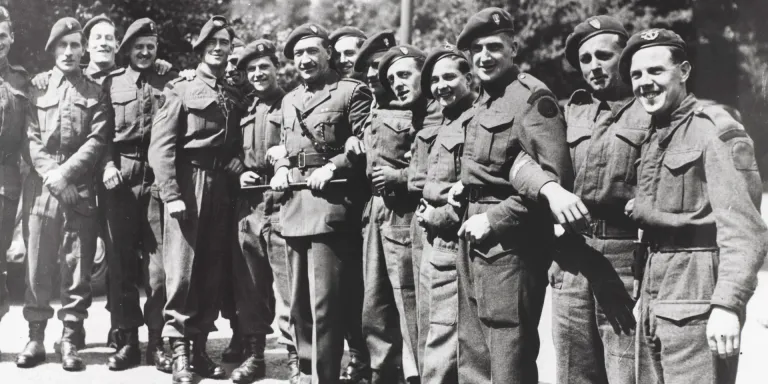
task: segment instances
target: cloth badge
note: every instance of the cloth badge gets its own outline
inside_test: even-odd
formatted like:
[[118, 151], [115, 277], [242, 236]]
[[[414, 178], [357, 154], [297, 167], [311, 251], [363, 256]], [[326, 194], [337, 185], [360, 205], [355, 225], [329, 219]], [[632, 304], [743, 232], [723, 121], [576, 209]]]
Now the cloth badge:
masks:
[[639, 36], [644, 40], [651, 41], [656, 39], [659, 35], [659, 31], [654, 29], [655, 30], [649, 30], [644, 32]]
[[601, 27], [601, 24], [599, 20], [597, 19], [592, 19], [588, 22], [593, 28], [598, 29], [602, 28]]
[[389, 47], [390, 46], [390, 42], [388, 38], [385, 38], [383, 42], [384, 42], [385, 47]]
[[258, 51], [263, 52], [265, 49], [263, 44], [259, 44], [257, 47]]

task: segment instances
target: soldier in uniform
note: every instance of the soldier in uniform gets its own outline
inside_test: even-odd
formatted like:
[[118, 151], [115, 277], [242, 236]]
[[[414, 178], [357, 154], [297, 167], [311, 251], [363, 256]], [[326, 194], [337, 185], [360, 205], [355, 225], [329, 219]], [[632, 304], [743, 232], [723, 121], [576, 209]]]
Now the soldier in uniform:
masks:
[[12, 23], [8, 12], [4, 7], [0, 7], [0, 108], [3, 117], [0, 123], [0, 320], [8, 312], [10, 304], [6, 283], [7, 272], [6, 259], [6, 253], [12, 242], [16, 220], [19, 199], [21, 194], [22, 178], [19, 165], [20, 151], [25, 134], [25, 123], [29, 109], [27, 96], [28, 88], [28, 75], [24, 68], [9, 64], [7, 56], [14, 40]]
[[[291, 267], [292, 284], [291, 317], [302, 375], [311, 372], [313, 382], [328, 383], [338, 382], [343, 348], [344, 328], [341, 278], [348, 263], [360, 254], [348, 237], [360, 233], [359, 220], [352, 199], [355, 192], [344, 186], [329, 182], [333, 179], [348, 178], [359, 170], [343, 152], [346, 139], [354, 135], [361, 135], [367, 122], [372, 96], [365, 85], [355, 79], [343, 79], [330, 67], [331, 53], [327, 30], [313, 24], [304, 24], [291, 32], [284, 48], [284, 55], [295, 62], [304, 83], [284, 97], [281, 105], [283, 134], [282, 144], [286, 148], [288, 157], [277, 161], [271, 186], [278, 191], [287, 190], [284, 204], [281, 208], [281, 221]], [[308, 189], [288, 189], [289, 181], [306, 182]]]
[[623, 214], [625, 204], [635, 196], [635, 162], [640, 156], [640, 147], [648, 132], [650, 117], [632, 95], [629, 87], [621, 81], [618, 69], [619, 58], [629, 36], [620, 21], [610, 16], [604, 15], [589, 18], [576, 26], [566, 42], [566, 58], [574, 68], [579, 68], [589, 88], [575, 91], [565, 108], [568, 141], [575, 173], [574, 192], [584, 202], [592, 217], [592, 226], [582, 233], [561, 238], [563, 245], [550, 271], [550, 280], [552, 287], [552, 323], [559, 383], [634, 383], [634, 357], [633, 276], [632, 269], [637, 231], [636, 225]]
[[741, 330], [744, 323], [746, 305], [757, 285], [757, 275], [768, 249], [768, 229], [760, 215], [761, 185], [752, 142], [742, 125], [737, 122], [720, 106], [701, 103], [686, 88], [692, 65], [687, 61], [686, 44], [676, 33], [663, 29], [651, 29], [632, 35], [620, 57], [620, 71], [625, 80], [631, 82], [635, 96], [652, 118], [649, 138], [643, 143], [641, 158], [637, 170], [638, 185], [634, 201], [627, 209], [643, 230], [644, 239], [650, 247], [640, 300], [640, 322], [638, 331], [647, 342], [647, 354], [640, 354], [641, 363], [637, 383], [735, 383], [739, 355]]
[[[457, 41], [458, 49], [469, 51], [475, 74], [481, 82], [481, 93], [473, 108], [472, 119], [467, 123], [460, 181], [449, 192], [449, 202], [464, 195], [467, 200], [465, 219], [458, 232], [460, 255], [457, 260], [459, 302], [458, 309], [459, 344], [458, 349], [459, 383], [536, 383], [538, 378], [536, 363], [539, 347], [537, 328], [543, 304], [549, 264], [549, 246], [553, 237], [552, 224], [542, 202], [547, 201], [552, 212], [561, 224], [570, 224], [577, 229], [588, 217], [588, 212], [578, 198], [565, 190], [572, 184], [572, 170], [566, 142], [564, 124], [554, 96], [542, 82], [521, 71], [512, 63], [517, 51], [511, 14], [499, 8], [486, 8], [471, 17]], [[511, 181], [521, 177], [513, 164], [521, 151], [528, 153], [544, 172], [524, 172], [525, 178], [516, 182], [526, 187], [517, 189]]]
[[[45, 48], [55, 56], [55, 65], [46, 91], [34, 90], [31, 99], [37, 110], [36, 119], [33, 115], [28, 122], [28, 152], [34, 171], [26, 179], [24, 188], [25, 224], [28, 252], [26, 263], [27, 279], [27, 293], [23, 312], [30, 329], [30, 341], [15, 361], [19, 367], [31, 367], [45, 360], [45, 350], [43, 346], [44, 330], [48, 320], [54, 316], [49, 302], [58, 291], [62, 304], [57, 316], [64, 324], [59, 350], [64, 370], [82, 370], [86, 366], [77, 351], [85, 346], [84, 320], [91, 302], [91, 269], [95, 253], [97, 227], [94, 178], [110, 126], [106, 109], [106, 98], [100, 86], [82, 73], [79, 64], [83, 51], [83, 34], [79, 23], [74, 18], [63, 18], [55, 23]], [[59, 271], [61, 278], [60, 287], [52, 287], [54, 271]]]
[[332, 32], [329, 37], [333, 48], [333, 56], [332, 58], [335, 69], [339, 72], [342, 77], [353, 78], [361, 81], [365, 81], [364, 74], [355, 70], [355, 64], [359, 56], [361, 48], [367, 38], [364, 32], [357, 28], [349, 26], [344, 26]]
[[[233, 297], [237, 311], [239, 329], [237, 333], [243, 336], [247, 359], [232, 372], [231, 378], [234, 383], [250, 383], [265, 376], [264, 352], [266, 335], [272, 332], [271, 324], [276, 314], [276, 299], [283, 302], [283, 307], [287, 308], [290, 295], [288, 268], [284, 239], [281, 234], [279, 215], [282, 194], [274, 191], [250, 191], [244, 188], [268, 184], [272, 174], [275, 150], [270, 149], [280, 144], [280, 106], [285, 93], [277, 83], [277, 73], [278, 61], [274, 44], [269, 40], [259, 39], [249, 44], [243, 51], [237, 63], [237, 69], [245, 73], [254, 88], [253, 99], [246, 116], [240, 120], [243, 140], [241, 154], [245, 170], [240, 176], [240, 188], [236, 208], [236, 243], [232, 257]], [[279, 314], [278, 324], [284, 339], [292, 340], [288, 312]], [[299, 376], [295, 349], [291, 344], [288, 348], [291, 365], [291, 380]], [[277, 292], [273, 292], [273, 280], [277, 287]]]
[[[154, 21], [144, 18], [136, 21], [129, 27], [118, 50], [130, 57], [130, 66], [113, 71], [105, 80], [103, 86], [109, 98], [108, 110], [115, 123], [104, 158], [103, 175], [104, 190], [101, 203], [106, 219], [105, 241], [111, 252], [107, 253], [110, 285], [108, 294], [112, 325], [120, 334], [118, 338], [124, 344], [107, 360], [110, 370], [123, 370], [139, 364], [141, 356], [138, 341], [138, 327], [144, 324], [148, 327], [147, 363], [155, 365], [159, 370], [170, 373], [171, 360], [165, 355], [161, 333], [164, 324], [162, 311], [165, 304], [165, 298], [162, 247], [162, 203], [155, 188], [153, 197], [154, 174], [148, 164], [147, 157], [153, 118], [162, 103], [162, 90], [175, 75], [158, 76], [153, 67], [158, 47], [157, 27]], [[139, 303], [139, 287], [146, 281], [146, 300], [143, 316]]]
[[397, 44], [393, 32], [389, 31], [384, 31], [373, 35], [364, 42], [359, 51], [359, 53], [354, 65], [354, 71], [363, 75], [375, 98], [374, 108], [380, 105], [385, 105], [388, 97], [387, 93], [384, 88], [379, 79], [379, 72], [378, 70], [381, 59], [385, 52]]
[[[237, 90], [227, 83], [224, 77], [234, 34], [223, 16], [213, 16], [203, 27], [192, 47], [203, 56], [193, 80], [179, 78], [167, 83], [163, 94], [165, 101], [154, 118], [150, 141], [149, 162], [155, 174], [161, 197], [165, 204], [163, 254], [174, 256], [164, 258], [167, 300], [164, 311], [165, 323], [162, 336], [171, 338], [173, 353], [173, 383], [188, 383], [193, 380], [192, 369], [201, 376], [211, 378], [224, 378], [225, 371], [212, 361], [205, 351], [208, 335], [212, 331], [219, 311], [222, 270], [221, 254], [230, 250], [231, 188], [233, 179], [239, 176], [243, 169], [242, 161], [236, 156], [240, 143], [239, 124], [244, 109]], [[194, 349], [190, 359], [189, 341], [194, 340]]]

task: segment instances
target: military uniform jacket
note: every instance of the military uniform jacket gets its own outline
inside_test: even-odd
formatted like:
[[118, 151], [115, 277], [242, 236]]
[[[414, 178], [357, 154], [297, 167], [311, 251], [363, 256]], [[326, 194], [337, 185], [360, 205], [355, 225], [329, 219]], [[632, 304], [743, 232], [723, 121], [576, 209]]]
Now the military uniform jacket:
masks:
[[683, 230], [706, 234], [716, 231], [716, 244], [719, 249], [719, 264], [714, 272], [716, 283], [710, 303], [742, 313], [756, 286], [756, 277], [768, 249], [768, 231], [759, 211], [762, 190], [752, 142], [743, 128], [721, 106], [704, 106], [692, 95], [688, 95], [679, 108], [665, 121], [654, 118], [649, 139], [644, 143], [637, 173], [638, 183], [633, 216], [653, 241], [653, 233], [670, 234]]
[[258, 173], [263, 176], [265, 182], [269, 182], [269, 177], [264, 177], [272, 174], [272, 165], [268, 163], [265, 157], [268, 149], [281, 143], [281, 105], [285, 92], [279, 87], [273, 94], [266, 98], [255, 97], [249, 108], [246, 116], [242, 118], [240, 123], [242, 138], [242, 148], [241, 159], [246, 169]]
[[25, 132], [27, 121], [37, 118], [30, 115], [32, 112], [26, 92], [26, 80], [20, 81], [21, 76], [12, 72], [8, 78], [18, 77], [12, 80], [25, 88], [20, 89], [4, 77], [0, 79], [0, 196], [16, 201], [19, 197], [21, 190], [21, 177], [19, 167], [19, 156], [25, 137]]
[[12, 65], [6, 60], [0, 64], [0, 78], [9, 83], [13, 87], [27, 94], [28, 94], [30, 85], [28, 72], [21, 66], [16, 65]]
[[106, 99], [101, 86], [79, 72], [68, 78], [56, 67], [52, 72], [47, 89], [42, 91], [36, 89], [32, 91], [31, 100], [37, 111], [37, 118], [28, 123], [28, 137], [29, 153], [33, 168], [41, 177], [53, 170], [58, 170], [69, 183], [74, 184], [86, 183], [90, 181], [106, 143], [107, 132], [111, 129], [106, 107]]
[[612, 212], [622, 217], [625, 204], [635, 196], [636, 174], [636, 162], [639, 158], [641, 145], [646, 138], [650, 127], [650, 117], [639, 102], [632, 97], [613, 102], [600, 101], [585, 90], [578, 90], [572, 96], [564, 111], [567, 127], [567, 138], [575, 173], [574, 187], [573, 192], [582, 199], [592, 213]]
[[[372, 100], [371, 91], [362, 83], [352, 79], [340, 79], [336, 71], [329, 71], [325, 78], [323, 87], [308, 98], [306, 85], [302, 85], [290, 92], [283, 98], [281, 106], [282, 138], [281, 143], [286, 147], [289, 157], [297, 156], [300, 152], [311, 155], [318, 153], [310, 138], [306, 137], [301, 127], [296, 111], [298, 110], [306, 127], [313, 136], [316, 142], [327, 146], [329, 159], [336, 167], [335, 177], [340, 178], [350, 177], [357, 168], [344, 153], [344, 144], [351, 135], [359, 136], [365, 129]], [[286, 193], [285, 202], [281, 210], [281, 219], [284, 236], [307, 236], [338, 231], [353, 231], [356, 223], [360, 219], [350, 209], [350, 195], [355, 192], [340, 186], [330, 186], [320, 193], [306, 189], [293, 190]], [[303, 170], [296, 168], [290, 169], [294, 182], [303, 182], [318, 167], [309, 167]], [[286, 158], [275, 163], [275, 171], [281, 167], [290, 167], [290, 161]]]
[[519, 224], [529, 212], [529, 205], [523, 201], [523, 197], [513, 188], [511, 173], [513, 163], [522, 150], [528, 153], [543, 169], [545, 173], [529, 173], [534, 178], [520, 183], [531, 186], [529, 199], [536, 200], [541, 186], [550, 181], [558, 181], [566, 190], [572, 187], [573, 171], [566, 141], [564, 122], [553, 95], [542, 82], [527, 74], [518, 74], [516, 68], [490, 88], [483, 88], [473, 108], [473, 117], [466, 127], [466, 137], [462, 159], [462, 170], [461, 181], [466, 186], [477, 186], [505, 194], [508, 198], [486, 211], [493, 233], [502, 237], [506, 230]]
[[214, 169], [221, 169], [239, 154], [240, 138], [239, 124], [245, 108], [241, 104], [241, 98], [236, 89], [229, 85], [222, 79], [217, 79], [203, 63], [197, 66], [195, 79], [189, 80], [181, 78], [174, 79], [167, 84], [163, 92], [164, 102], [153, 119], [149, 155], [149, 162], [154, 171], [162, 200], [167, 202], [179, 199], [180, 193], [176, 175], [176, 163], [190, 160], [195, 155], [203, 155]]
[[409, 192], [421, 193], [425, 186], [429, 163], [428, 158], [439, 130], [443, 124], [442, 108], [437, 101], [431, 99], [426, 108], [426, 115], [421, 123], [422, 127], [417, 133], [412, 145], [411, 154], [411, 158], [409, 164], [407, 177], [408, 181], [407, 184]]

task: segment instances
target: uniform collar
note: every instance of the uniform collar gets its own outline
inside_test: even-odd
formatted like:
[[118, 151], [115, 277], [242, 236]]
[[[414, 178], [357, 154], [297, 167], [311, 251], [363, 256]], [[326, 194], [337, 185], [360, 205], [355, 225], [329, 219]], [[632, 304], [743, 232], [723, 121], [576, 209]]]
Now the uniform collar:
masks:
[[88, 65], [84, 71], [85, 75], [89, 76], [94, 79], [98, 79], [107, 75], [117, 68], [116, 65], [110, 67], [105, 69], [102, 69], [95, 64], [92, 60]]
[[693, 113], [697, 103], [697, 100], [693, 94], [689, 93], [675, 111], [670, 116], [655, 117], [657, 116], [652, 117], [652, 125], [658, 132], [660, 136], [659, 141], [660, 145], [665, 145], [671, 138], [674, 133]]
[[456, 104], [452, 106], [447, 108], [443, 108], [442, 112], [446, 119], [450, 120], [454, 120], [458, 118], [468, 109], [472, 106], [476, 98], [474, 97], [476, 96], [472, 91], [470, 93], [457, 102]]
[[204, 63], [200, 63], [196, 69], [196, 76], [207, 85], [211, 88], [215, 89], [218, 79], [212, 72], [210, 68], [206, 65]]
[[49, 86], [51, 85], [55, 88], [60, 87], [66, 80], [73, 85], [77, 84], [82, 78], [83, 74], [79, 68], [69, 75], [65, 75], [58, 67], [54, 67], [51, 72], [51, 76], [49, 82]]
[[492, 84], [484, 85], [481, 88], [481, 94], [479, 99], [485, 100], [498, 98], [504, 96], [507, 87], [517, 79], [520, 71], [517, 65], [514, 65], [496, 81]]
[[146, 73], [144, 73], [148, 71], [141, 71], [137, 70], [131, 66], [129, 65], [130, 66], [126, 67], [125, 72], [129, 78], [134, 82], [132, 83], [138, 84], [140, 79], [143, 74], [146, 79]]
[[617, 118], [630, 106], [631, 106], [634, 100], [634, 96], [629, 96], [622, 99], [611, 101], [605, 101], [599, 99], [593, 95], [592, 98], [597, 107], [594, 110], [594, 114], [592, 117], [592, 122], [597, 121], [601, 108], [602, 110], [605, 105], [611, 113], [615, 120]]
[[265, 95], [262, 97], [254, 96], [254, 100], [249, 109], [249, 112], [253, 112], [259, 104], [270, 104], [270, 105], [281, 97], [285, 95], [285, 91], [278, 85], [277, 88], [269, 94]]

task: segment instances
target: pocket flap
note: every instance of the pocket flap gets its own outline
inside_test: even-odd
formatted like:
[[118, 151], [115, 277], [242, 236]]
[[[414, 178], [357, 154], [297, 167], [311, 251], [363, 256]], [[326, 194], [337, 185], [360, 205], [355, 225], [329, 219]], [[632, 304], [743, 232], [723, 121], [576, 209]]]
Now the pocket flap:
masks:
[[212, 97], [202, 97], [200, 98], [195, 98], [189, 99], [185, 101], [186, 104], [189, 109], [199, 110], [203, 110], [216, 102], [216, 99]]
[[494, 114], [484, 114], [480, 116], [478, 122], [484, 129], [489, 131], [496, 132], [504, 130], [512, 126], [514, 120], [514, 116], [509, 116], [501, 114]]
[[688, 319], [705, 315], [711, 310], [711, 303], [708, 301], [668, 301], [666, 302], [656, 302], [653, 306], [653, 314], [658, 317], [677, 322], [681, 322]]
[[464, 139], [462, 137], [456, 136], [445, 137], [441, 142], [441, 145], [447, 150], [450, 152], [453, 152], [457, 149], [464, 143]]
[[571, 145], [575, 144], [581, 141], [590, 137], [592, 133], [590, 128], [585, 126], [569, 126], [567, 129], [567, 142]]
[[47, 95], [42, 97], [41, 97], [36, 100], [36, 106], [41, 109], [46, 109], [57, 106], [59, 102], [57, 97], [53, 96], [49, 96]]
[[137, 95], [135, 91], [127, 91], [123, 92], [116, 92], [111, 95], [112, 103], [115, 104], [126, 104], [132, 101], [137, 99]]
[[382, 124], [394, 131], [400, 133], [407, 131], [411, 128], [411, 123], [403, 120], [394, 119], [392, 120], [384, 120]]
[[411, 246], [411, 239], [410, 228], [409, 228], [397, 229], [392, 229], [388, 231], [382, 231], [382, 236], [388, 240], [397, 244], [405, 246]]
[[73, 102], [77, 105], [84, 108], [89, 109], [93, 107], [98, 104], [98, 100], [94, 99], [86, 98], [75, 98]]
[[435, 138], [437, 134], [437, 129], [434, 129], [427, 128], [420, 130], [417, 136], [420, 140], [427, 143], [432, 143]]
[[647, 131], [643, 130], [633, 129], [622, 129], [617, 131], [616, 136], [620, 139], [635, 147], [640, 147], [645, 139]]
[[251, 114], [241, 119], [240, 123], [241, 127], [243, 127], [247, 125], [255, 119], [255, 115]]
[[665, 156], [663, 162], [664, 166], [671, 170], [677, 170], [699, 159], [702, 154], [702, 150], [691, 150], [679, 152], [668, 152]]

